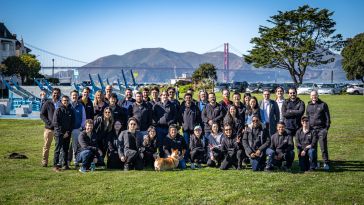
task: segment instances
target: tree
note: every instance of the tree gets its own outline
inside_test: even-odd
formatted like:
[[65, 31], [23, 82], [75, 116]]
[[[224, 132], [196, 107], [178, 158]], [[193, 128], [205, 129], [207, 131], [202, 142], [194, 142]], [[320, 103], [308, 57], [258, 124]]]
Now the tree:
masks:
[[249, 51], [249, 55], [244, 55], [246, 62], [258, 68], [276, 68], [288, 70], [293, 81], [296, 85], [301, 84], [305, 73], [308, 67], [316, 67], [323, 64], [327, 64], [334, 61], [334, 56], [331, 49], [339, 51], [342, 47], [343, 43], [341, 34], [334, 35], [336, 23], [331, 18], [333, 13], [326, 9], [311, 8], [310, 6], [304, 5], [295, 10], [283, 12], [279, 10], [277, 15], [270, 17], [269, 23], [273, 24], [273, 27], [260, 26], [259, 31], [260, 37], [252, 38], [251, 43], [254, 44], [253, 49]]
[[364, 33], [362, 33], [357, 35], [353, 38], [352, 39], [348, 39], [344, 48], [341, 53], [343, 57], [342, 65], [344, 70], [346, 73], [347, 79], [352, 80], [361, 80], [364, 84]]
[[5, 75], [9, 76], [14, 75], [20, 76], [21, 78], [22, 83], [28, 83], [30, 78], [31, 79], [37, 76], [41, 68], [40, 63], [35, 57], [34, 55], [28, 54], [24, 54], [19, 57], [17, 56], [11, 56], [7, 58], [3, 61], [3, 65], [5, 65], [1, 67], [1, 72]]
[[216, 67], [212, 64], [208, 63], [203, 63], [205, 64], [200, 64], [199, 68], [193, 72], [192, 79], [195, 83], [197, 83], [203, 80], [207, 80], [209, 79], [217, 81]]

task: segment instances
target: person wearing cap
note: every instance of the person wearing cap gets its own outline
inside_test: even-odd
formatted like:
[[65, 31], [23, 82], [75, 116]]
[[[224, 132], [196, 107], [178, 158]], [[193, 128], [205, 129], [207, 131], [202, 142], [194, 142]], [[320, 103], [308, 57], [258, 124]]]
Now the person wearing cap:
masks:
[[252, 123], [252, 127], [247, 127], [244, 131], [242, 142], [246, 155], [250, 158], [250, 162], [252, 166], [252, 170], [255, 171], [262, 171], [264, 168], [266, 160], [266, 156], [265, 152], [268, 147], [269, 147], [271, 139], [270, 138], [268, 130], [264, 128], [258, 116], [253, 116]]
[[221, 145], [224, 138], [224, 136], [222, 132], [219, 132], [219, 125], [216, 121], [212, 124], [210, 136], [209, 134], [207, 137], [208, 143], [208, 154], [207, 152], [208, 157], [207, 166], [212, 167], [220, 167], [221, 165], [221, 163], [224, 158], [224, 156], [221, 150]]
[[[192, 135], [194, 131], [194, 126], [199, 125], [200, 125], [201, 121], [201, 115], [200, 111], [196, 105], [192, 102], [192, 95], [187, 93], [184, 97], [184, 102], [181, 107], [181, 111], [179, 115], [179, 122], [182, 126], [183, 136], [187, 144], [188, 145], [189, 145], [191, 133]], [[186, 151], [186, 155], [185, 158], [188, 162], [189, 160], [190, 155], [189, 151], [189, 147]]]
[[[270, 147], [266, 150], [266, 154], [268, 158], [267, 163], [265, 169], [267, 171], [272, 171], [274, 166], [282, 167], [283, 170], [288, 170], [291, 168], [294, 158], [294, 147], [292, 138], [285, 130], [285, 126], [284, 122], [279, 122], [277, 125], [277, 132], [273, 135], [271, 137], [271, 143]], [[283, 165], [283, 162], [285, 162], [285, 165]]]
[[190, 152], [191, 158], [191, 169], [200, 168], [202, 163], [206, 163], [207, 149], [208, 143], [206, 139], [202, 135], [202, 130], [201, 126], [197, 125], [194, 129], [194, 134], [191, 135], [191, 138], [189, 146], [191, 153]]
[[290, 98], [285, 100], [282, 106], [282, 113], [286, 129], [289, 135], [294, 136], [295, 136], [296, 131], [301, 127], [301, 123], [300, 122], [301, 118], [304, 114], [305, 109], [305, 105], [303, 101], [299, 98], [297, 96], [297, 92], [296, 88], [289, 88], [288, 93], [289, 97]]
[[224, 155], [224, 159], [221, 164], [220, 169], [222, 170], [226, 170], [233, 166], [234, 166], [238, 169], [241, 169], [241, 163], [239, 163], [239, 161], [241, 162], [242, 160], [238, 153], [240, 153], [241, 153], [241, 149], [240, 152], [239, 152], [240, 146], [239, 147], [240, 140], [241, 142], [240, 137], [236, 138], [233, 134], [233, 129], [232, 125], [228, 124], [224, 124], [224, 138], [222, 142], [221, 149], [221, 150]]
[[[172, 155], [172, 149], [178, 149], [179, 155], [178, 160], [179, 158], [179, 161], [178, 168], [183, 169], [187, 168], [186, 167], [186, 162], [184, 158], [186, 152], [187, 146], [186, 142], [180, 134], [178, 134], [177, 127], [175, 124], [169, 125], [169, 129], [168, 134], [163, 140], [161, 156], [166, 158]], [[158, 137], [157, 140], [158, 142]]]
[[324, 162], [324, 170], [328, 170], [330, 169], [329, 162], [330, 164], [329, 158], [327, 141], [327, 137], [328, 131], [330, 127], [331, 122], [329, 109], [327, 104], [317, 97], [319, 97], [317, 91], [312, 91], [310, 94], [311, 101], [309, 101], [307, 107], [306, 112], [307, 118], [308, 116], [310, 126], [314, 131], [318, 137], [318, 142], [319, 142], [322, 155], [322, 158]]
[[301, 121], [302, 126], [301, 128], [297, 130], [295, 140], [298, 152], [299, 164], [301, 172], [302, 171], [312, 171], [316, 169], [317, 161], [317, 137], [309, 125], [309, 121], [307, 116], [302, 116]]

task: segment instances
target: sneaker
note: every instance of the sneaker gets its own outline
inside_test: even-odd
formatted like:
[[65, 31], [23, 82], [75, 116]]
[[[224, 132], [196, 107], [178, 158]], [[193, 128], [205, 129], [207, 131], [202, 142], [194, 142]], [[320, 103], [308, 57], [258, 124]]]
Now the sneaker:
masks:
[[197, 163], [197, 168], [200, 168], [198, 169], [202, 168], [201, 164], [199, 163]]
[[79, 170], [79, 172], [84, 173], [88, 172], [87, 171], [84, 167], [81, 167]]
[[95, 171], [96, 168], [95, 163], [91, 163], [90, 168], [91, 173], [92, 172]]
[[130, 169], [129, 165], [127, 164], [125, 164], [124, 167], [124, 171], [129, 171]]
[[195, 163], [191, 163], [191, 169], [196, 169]]
[[330, 169], [330, 168], [329, 164], [325, 163], [323, 167], [323, 168], [325, 171], [329, 171]]

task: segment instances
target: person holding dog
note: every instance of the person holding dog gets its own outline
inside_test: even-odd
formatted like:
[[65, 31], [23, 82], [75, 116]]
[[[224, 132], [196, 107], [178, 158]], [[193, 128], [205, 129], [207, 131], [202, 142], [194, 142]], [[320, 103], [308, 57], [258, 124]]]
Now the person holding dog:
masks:
[[206, 139], [202, 135], [202, 130], [201, 126], [197, 125], [194, 129], [194, 134], [191, 136], [190, 145], [191, 165], [191, 169], [199, 168], [203, 167], [201, 165], [202, 163], [206, 163], [207, 149], [208, 143]]
[[262, 124], [258, 116], [253, 116], [252, 121], [252, 126], [246, 128], [243, 135], [242, 142], [246, 155], [250, 158], [250, 162], [252, 166], [252, 170], [255, 171], [261, 171], [263, 170], [265, 165], [266, 159], [265, 151], [269, 147], [270, 143], [270, 138], [268, 130], [263, 128]]
[[180, 134], [178, 134], [177, 127], [175, 124], [173, 124], [169, 126], [169, 130], [168, 134], [164, 139], [162, 144], [163, 144], [162, 148], [164, 156], [165, 158], [170, 156], [172, 152], [172, 149], [178, 149], [179, 155], [179, 161], [178, 168], [182, 169], [186, 169], [186, 162], [184, 158], [186, 152], [187, 146], [186, 142]]
[[132, 117], [128, 119], [128, 129], [121, 132], [119, 136], [118, 143], [118, 153], [121, 161], [124, 162], [124, 171], [129, 171], [129, 170], [134, 168], [137, 170], [142, 170], [143, 168], [143, 155], [140, 149], [142, 146], [142, 138], [141, 134], [137, 129], [138, 122], [136, 118]]

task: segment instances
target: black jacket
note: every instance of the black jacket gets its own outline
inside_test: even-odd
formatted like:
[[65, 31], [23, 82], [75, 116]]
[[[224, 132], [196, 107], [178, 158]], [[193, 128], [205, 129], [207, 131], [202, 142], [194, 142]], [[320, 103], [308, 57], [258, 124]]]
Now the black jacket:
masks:
[[129, 151], [129, 150], [138, 151], [139, 153], [141, 146], [142, 148], [142, 142], [143, 140], [140, 132], [138, 132], [132, 133], [127, 130], [125, 130], [121, 132], [118, 139], [118, 152], [120, 157], [125, 156], [125, 153]]
[[284, 133], [283, 135], [279, 135], [278, 132], [271, 136], [271, 143], [270, 148], [275, 151], [278, 156], [281, 156], [286, 153], [293, 150], [294, 148], [292, 137], [285, 132]]
[[152, 140], [147, 136], [144, 136], [143, 139], [143, 152], [150, 153], [148, 154], [153, 154], [157, 152], [157, 147], [158, 149], [157, 142], [157, 137], [153, 137], [155, 138]]
[[229, 110], [230, 106], [233, 105], [233, 102], [229, 100], [228, 104], [226, 104], [222, 99], [219, 103], [221, 106], [225, 116], [226, 114]]
[[[41, 108], [40, 115], [40, 117], [45, 124], [45, 128], [48, 129], [54, 130], [53, 120], [53, 116], [55, 112], [55, 107], [53, 102], [50, 98], [49, 100], [45, 101]], [[61, 102], [56, 102], [59, 103]]]
[[224, 155], [229, 155], [230, 157], [237, 153], [237, 152], [240, 148], [239, 143], [238, 143], [236, 138], [232, 136], [232, 137], [229, 138], [227, 137], [225, 135], [221, 144], [221, 150]]
[[164, 154], [166, 149], [170, 154], [172, 153], [172, 149], [178, 149], [181, 154], [182, 152], [182, 151], [187, 149], [187, 145], [183, 137], [179, 134], [173, 139], [170, 138], [169, 133], [163, 140], [163, 150]]
[[100, 116], [96, 118], [94, 122], [94, 132], [96, 133], [99, 145], [99, 146], [104, 145], [106, 149], [108, 137], [112, 131], [114, 129], [108, 130], [105, 126], [105, 125], [103, 117]]
[[245, 119], [246, 108], [244, 104], [240, 102], [238, 106], [234, 106], [237, 108], [237, 112], [238, 118], [242, 120], [244, 123]]
[[183, 131], [185, 131], [192, 132], [194, 128], [196, 125], [200, 125], [201, 121], [201, 114], [199, 108], [193, 103], [192, 102], [190, 107], [185, 107], [187, 106], [183, 105], [182, 104], [179, 118], [179, 122], [181, 123]]
[[174, 105], [169, 101], [168, 101], [164, 104], [160, 101], [153, 106], [153, 125], [160, 127], [163, 127], [168, 128], [169, 125], [177, 123], [176, 122], [176, 116], [177, 112]]
[[120, 132], [118, 134], [114, 131], [116, 130], [112, 130], [109, 134], [108, 139], [108, 156], [112, 155], [113, 154], [118, 154], [118, 139]]
[[77, 152], [77, 154], [81, 152], [82, 151], [86, 150], [90, 150], [96, 154], [98, 149], [97, 142], [96, 134], [93, 131], [90, 137], [87, 135], [86, 131], [82, 131], [78, 137]]
[[90, 98], [88, 98], [87, 103], [88, 104], [84, 104], [82, 100], [82, 99], [81, 95], [79, 98], [79, 102], [84, 106], [86, 114], [86, 119], [92, 119], [93, 121], [94, 117], [94, 108]]
[[329, 129], [330, 127], [331, 122], [329, 109], [327, 104], [321, 100], [319, 98], [318, 101], [314, 104], [310, 101], [307, 106], [306, 116], [307, 115], [309, 119], [310, 128], [311, 127], [315, 129], [318, 128], [322, 128]]
[[217, 103], [216, 104], [215, 106], [212, 106], [210, 103], [206, 105], [206, 106], [202, 113], [201, 117], [204, 124], [204, 128], [205, 132], [209, 132], [211, 131], [211, 127], [208, 123], [210, 119], [211, 120], [220, 124], [222, 123], [224, 115], [224, 113], [223, 109], [221, 105]]
[[118, 106], [120, 105], [116, 105], [112, 107], [110, 107], [111, 109], [114, 120], [114, 122], [116, 121], [120, 121], [122, 125], [122, 128], [120, 129], [125, 130], [127, 127], [127, 113], [125, 108]]
[[318, 139], [313, 130], [310, 130], [306, 133], [303, 132], [303, 128], [299, 128], [301, 129], [297, 130], [295, 139], [296, 145], [298, 150], [303, 151], [301, 150], [307, 151], [306, 146], [311, 145], [312, 148], [315, 148], [317, 144]]
[[237, 116], [238, 117], [234, 119], [228, 114], [226, 114], [223, 121], [223, 124], [228, 124], [232, 125], [233, 129], [233, 135], [236, 136], [241, 135], [241, 132], [245, 125], [245, 122], [243, 121]]
[[295, 101], [291, 101], [290, 99], [286, 99], [283, 104], [282, 107], [282, 113], [283, 117], [286, 127], [286, 129], [289, 129], [296, 130], [301, 127], [301, 117], [303, 116], [305, 109], [305, 105], [303, 101], [298, 98], [297, 97]]
[[148, 103], [143, 102], [139, 105], [135, 102], [134, 102], [131, 109], [132, 113], [131, 116], [132, 116], [138, 120], [139, 124], [139, 129], [142, 131], [146, 131], [152, 123], [152, 111], [148, 105], [146, 104]]
[[264, 129], [260, 126], [261, 127], [253, 128], [247, 128], [244, 132], [243, 139], [242, 137], [242, 142], [245, 152], [247, 156], [250, 156], [250, 154], [258, 150], [260, 150], [263, 154], [268, 147], [269, 147], [271, 139], [270, 140], [269, 132], [265, 129]]
[[74, 121], [74, 113], [71, 107], [71, 105], [69, 105], [66, 107], [62, 105], [55, 111], [53, 118], [53, 122], [55, 133], [57, 136], [64, 134], [68, 131], [69, 137], [73, 129]]
[[194, 134], [192, 134], [190, 140], [189, 149], [192, 151], [196, 150], [203, 151], [206, 153], [207, 153], [208, 143], [207, 139], [205, 137], [201, 136], [199, 137], [201, 138], [197, 138]]

